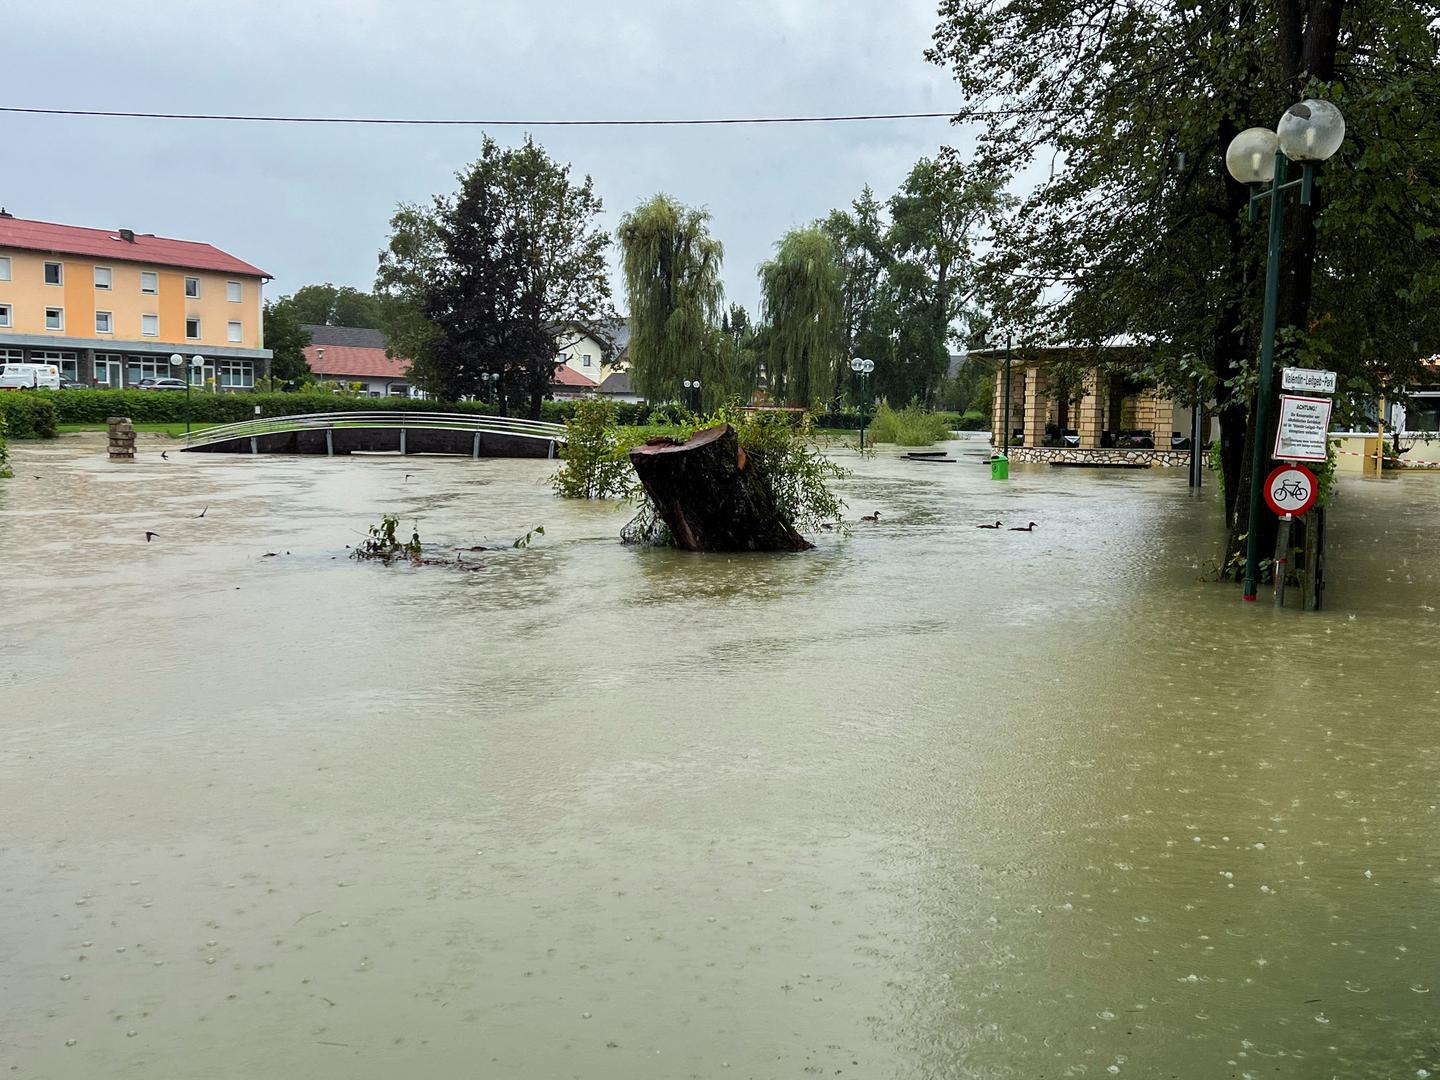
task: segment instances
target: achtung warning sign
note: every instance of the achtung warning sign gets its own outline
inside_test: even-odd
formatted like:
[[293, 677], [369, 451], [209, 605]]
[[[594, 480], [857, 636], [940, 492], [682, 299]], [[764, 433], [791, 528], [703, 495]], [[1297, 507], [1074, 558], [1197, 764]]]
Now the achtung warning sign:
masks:
[[1327, 457], [1327, 442], [1332, 402], [1327, 398], [1282, 395], [1280, 399], [1280, 416], [1273, 458], [1286, 461], [1311, 461], [1324, 462]]

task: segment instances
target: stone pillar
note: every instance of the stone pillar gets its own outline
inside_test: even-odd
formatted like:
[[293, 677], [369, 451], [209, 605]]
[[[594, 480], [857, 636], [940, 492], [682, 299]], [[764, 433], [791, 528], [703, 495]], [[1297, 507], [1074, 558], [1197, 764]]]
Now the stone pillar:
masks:
[[991, 424], [992, 446], [997, 450], [1002, 450], [1006, 444], [1002, 432], [1004, 421], [1004, 391], [1003, 366], [997, 368], [994, 380], [994, 396], [992, 404], [992, 420]]
[[1103, 401], [1103, 384], [1097, 369], [1090, 369], [1084, 376], [1084, 395], [1075, 409], [1075, 417], [1071, 425], [1078, 430], [1080, 440], [1079, 445], [1081, 449], [1095, 449], [1099, 447], [1099, 440], [1102, 427]]
[[1042, 445], [1045, 427], [1049, 411], [1049, 402], [1046, 392], [1048, 380], [1039, 367], [1028, 367], [1025, 372], [1024, 416], [1023, 420], [1025, 446], [1030, 447], [1038, 447]]
[[135, 445], [136, 435], [129, 417], [108, 417], [107, 421], [108, 435], [108, 449], [110, 460], [133, 460], [135, 453]]
[[1153, 420], [1156, 448], [1170, 450], [1172, 434], [1179, 426], [1182, 436], [1190, 433], [1183, 429], [1188, 425], [1176, 423], [1177, 416], [1188, 418], [1183, 411], [1177, 410], [1174, 400], [1167, 398], [1156, 397]]

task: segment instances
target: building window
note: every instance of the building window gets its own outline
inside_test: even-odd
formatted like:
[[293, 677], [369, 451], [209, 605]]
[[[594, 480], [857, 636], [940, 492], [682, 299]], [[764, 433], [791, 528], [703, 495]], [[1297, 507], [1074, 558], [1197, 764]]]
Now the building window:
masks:
[[95, 329], [96, 333], [108, 334], [113, 332], [112, 317], [112, 313], [107, 311], [97, 311], [95, 314]]
[[192, 277], [186, 276], [184, 283], [184, 295], [188, 298], [200, 298], [200, 280], [196, 277]]
[[44, 262], [44, 280], [46, 285], [63, 285], [63, 263], [57, 262]]
[[158, 295], [158, 276], [156, 272], [146, 272], [142, 271], [140, 276], [141, 280], [141, 290], [142, 294], [151, 295]]
[[24, 358], [23, 350], [17, 349], [0, 349], [0, 367], [7, 363], [18, 363], [23, 362]]
[[237, 343], [242, 341], [242, 323], [238, 321], [229, 321], [227, 325], [227, 341]]
[[136, 357], [130, 357], [127, 362], [127, 375], [130, 385], [134, 385], [146, 378], [168, 378], [175, 377], [175, 373], [171, 368], [168, 359], [143, 359]]
[[9, 256], [0, 257], [0, 281], [7, 281], [11, 280], [11, 260]]
[[12, 309], [10, 304], [0, 304], [0, 327], [10, 327], [12, 324]]
[[64, 331], [64, 313], [63, 308], [57, 307], [47, 307], [45, 310], [45, 327], [47, 330]]
[[38, 351], [31, 354], [32, 362], [57, 365], [61, 375], [73, 381], [77, 381], [78, 370], [75, 352]]
[[141, 328], [142, 336], [151, 337], [158, 336], [159, 330], [159, 322], [158, 315], [154, 314], [143, 314], [141, 317]]
[[220, 361], [219, 366], [220, 387], [247, 388], [254, 386], [253, 361]]
[[582, 354], [582, 366], [587, 367], [592, 366], [592, 354]]
[[227, 301], [234, 303], [238, 303], [242, 302], [243, 294], [243, 287], [241, 282], [237, 281], [229, 281], [227, 284]]
[[94, 269], [94, 288], [102, 290], [110, 290], [112, 287], [112, 269], [109, 267], [95, 266]]
[[187, 317], [185, 324], [185, 331], [187, 339], [195, 340], [200, 338], [201, 334], [201, 326], [200, 319], [191, 317]]

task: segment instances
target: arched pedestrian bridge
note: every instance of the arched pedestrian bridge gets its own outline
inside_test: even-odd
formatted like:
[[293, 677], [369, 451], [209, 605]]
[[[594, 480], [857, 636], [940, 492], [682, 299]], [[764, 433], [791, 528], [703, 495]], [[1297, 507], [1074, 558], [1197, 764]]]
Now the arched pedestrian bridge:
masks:
[[218, 453], [346, 455], [355, 453], [436, 454], [477, 457], [555, 457], [558, 446], [565, 444], [565, 428], [562, 424], [479, 414], [379, 410], [351, 412], [334, 412], [267, 418], [196, 430], [186, 437], [185, 451]]

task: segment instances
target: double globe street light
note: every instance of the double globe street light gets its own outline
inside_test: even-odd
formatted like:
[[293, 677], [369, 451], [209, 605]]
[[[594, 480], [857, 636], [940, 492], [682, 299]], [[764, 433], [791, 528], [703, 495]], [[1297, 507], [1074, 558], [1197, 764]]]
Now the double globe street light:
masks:
[[[190, 371], [186, 372], [185, 383], [186, 396], [185, 417], [187, 441], [191, 433], [191, 389], [197, 374], [203, 371], [204, 359], [201, 355], [194, 355], [190, 361]], [[174, 353], [169, 358], [169, 362], [172, 368], [177, 370], [185, 366], [185, 359], [180, 353]]]
[[[1243, 599], [1256, 600], [1259, 559], [1258, 525], [1266, 455], [1263, 447], [1273, 386], [1273, 368], [1283, 217], [1282, 192], [1298, 185], [1300, 206], [1310, 206], [1315, 165], [1332, 157], [1343, 142], [1346, 127], [1340, 110], [1330, 102], [1308, 98], [1288, 108], [1274, 131], [1257, 126], [1241, 131], [1231, 142], [1225, 153], [1226, 168], [1236, 181], [1250, 186], [1249, 215], [1252, 222], [1257, 216], [1260, 202], [1268, 197], [1270, 216], [1262, 327], [1259, 386], [1256, 401]], [[1302, 165], [1300, 179], [1288, 180], [1289, 163]]]
[[698, 412], [701, 387], [701, 381], [698, 379], [684, 379], [683, 385], [687, 393], [687, 405], [692, 413]]
[[485, 395], [486, 403], [494, 405], [494, 399], [498, 390], [498, 381], [501, 377], [499, 372], [482, 371], [479, 376], [482, 383], [482, 390]]
[[851, 370], [860, 376], [861, 386], [860, 417], [860, 431], [859, 446], [863, 453], [864, 447], [866, 411], [869, 400], [868, 386], [869, 378], [875, 367], [873, 360], [856, 357], [850, 360], [849, 365]]

